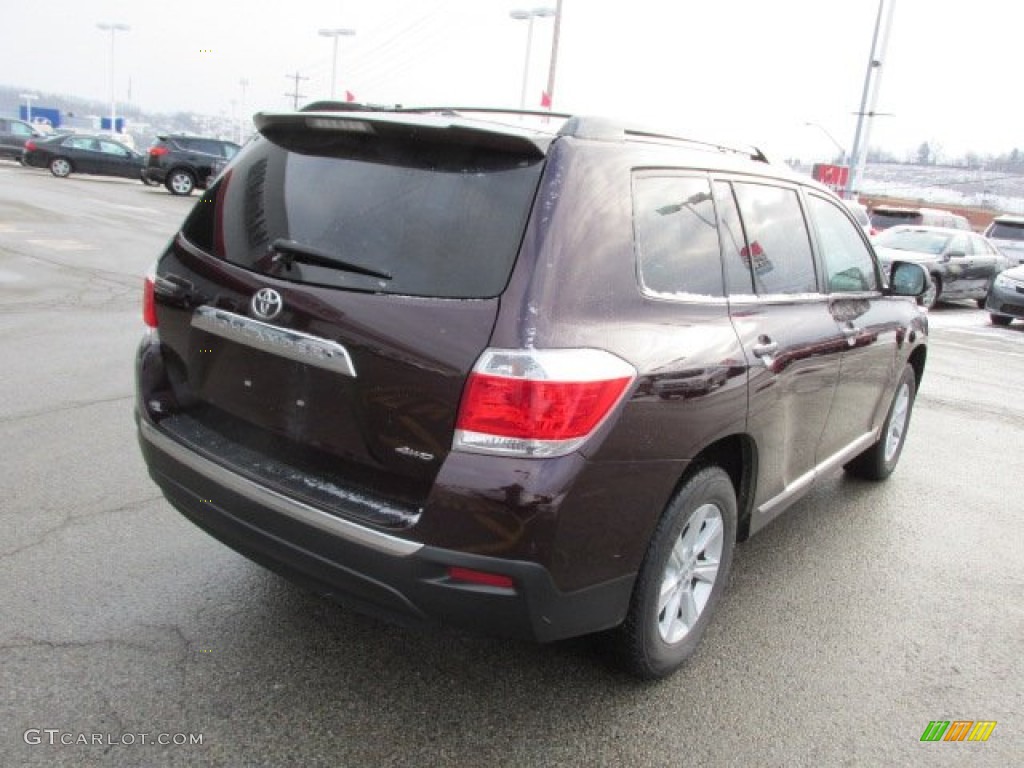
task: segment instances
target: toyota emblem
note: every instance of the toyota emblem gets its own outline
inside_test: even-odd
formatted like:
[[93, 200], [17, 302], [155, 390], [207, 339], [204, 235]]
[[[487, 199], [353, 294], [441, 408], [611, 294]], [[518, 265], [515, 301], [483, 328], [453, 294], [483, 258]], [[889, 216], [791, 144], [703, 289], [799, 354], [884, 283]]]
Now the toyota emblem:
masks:
[[263, 320], [272, 320], [280, 314], [283, 308], [283, 301], [281, 296], [276, 290], [269, 288], [263, 288], [254, 294], [251, 300], [251, 308], [255, 316]]

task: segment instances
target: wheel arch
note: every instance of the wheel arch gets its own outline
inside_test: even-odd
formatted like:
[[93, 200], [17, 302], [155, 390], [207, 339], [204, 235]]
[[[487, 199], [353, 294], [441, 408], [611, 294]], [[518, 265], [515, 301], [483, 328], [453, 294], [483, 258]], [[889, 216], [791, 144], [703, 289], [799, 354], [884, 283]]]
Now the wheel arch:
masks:
[[717, 466], [727, 473], [735, 490], [737, 502], [737, 541], [744, 541], [749, 535], [750, 521], [753, 507], [755, 479], [757, 475], [757, 452], [756, 445], [752, 437], [746, 434], [738, 433], [723, 437], [705, 447], [694, 458], [677, 484], [676, 491], [684, 485], [689, 478], [708, 466]]
[[919, 391], [924, 372], [927, 355], [927, 348], [923, 345], [919, 345], [912, 352], [907, 362], [911, 365], [915, 374], [915, 388]]

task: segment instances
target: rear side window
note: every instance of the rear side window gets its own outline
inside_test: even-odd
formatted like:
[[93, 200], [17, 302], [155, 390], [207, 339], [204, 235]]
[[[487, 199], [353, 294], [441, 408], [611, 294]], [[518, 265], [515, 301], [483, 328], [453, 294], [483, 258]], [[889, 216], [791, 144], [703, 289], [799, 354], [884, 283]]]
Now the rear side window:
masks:
[[529, 154], [473, 144], [471, 140], [423, 141], [413, 137], [357, 136], [299, 131], [271, 139], [261, 138], [251, 143], [232, 168], [209, 190], [183, 226], [183, 235], [196, 245], [239, 266], [286, 280], [361, 291], [447, 298], [484, 298], [499, 295], [507, 282], [522, 239], [543, 166], [543, 157], [534, 147]]
[[645, 177], [636, 178], [634, 189], [634, 220], [641, 283], [646, 291], [659, 296], [704, 298], [724, 296], [715, 208], [709, 181], [706, 177]]
[[734, 190], [746, 231], [748, 243], [741, 252], [742, 259], [751, 266], [756, 294], [810, 294], [818, 291], [809, 235], [797, 192], [791, 189], [762, 184], [734, 183]]

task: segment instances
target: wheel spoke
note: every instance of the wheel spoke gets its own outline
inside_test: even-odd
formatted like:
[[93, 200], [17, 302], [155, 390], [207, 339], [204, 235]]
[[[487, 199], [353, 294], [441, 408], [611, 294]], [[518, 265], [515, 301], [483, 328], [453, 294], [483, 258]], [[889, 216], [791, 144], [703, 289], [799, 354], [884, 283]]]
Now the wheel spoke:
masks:
[[704, 529], [700, 531], [694, 547], [694, 553], [698, 555], [703, 554], [710, 548], [715, 548], [715, 551], [720, 551], [721, 547], [721, 538], [723, 534], [723, 525], [720, 517], [716, 516], [707, 519]]
[[683, 595], [683, 590], [675, 589], [672, 593], [663, 610], [659, 612], [659, 622], [662, 628], [662, 632], [663, 636], [670, 636], [674, 634], [674, 627], [678, 620], [680, 605]]
[[681, 620], [688, 630], [693, 627], [697, 620], [699, 612], [692, 588], [685, 588], [682, 592], [682, 598], [680, 606], [682, 610]]
[[698, 561], [693, 570], [693, 577], [698, 580], [713, 585], [717, 577], [720, 563], [718, 559], [713, 560], [710, 559]]

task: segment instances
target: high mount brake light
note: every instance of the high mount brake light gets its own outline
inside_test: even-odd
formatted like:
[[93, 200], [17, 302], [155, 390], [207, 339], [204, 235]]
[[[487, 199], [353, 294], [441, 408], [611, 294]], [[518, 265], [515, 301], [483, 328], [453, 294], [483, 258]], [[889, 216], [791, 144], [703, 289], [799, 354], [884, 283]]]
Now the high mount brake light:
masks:
[[453, 448], [467, 452], [534, 457], [562, 456], [574, 451], [591, 436], [620, 402], [636, 377], [636, 370], [623, 360], [603, 350], [588, 349], [518, 350], [487, 349], [481, 356], [470, 375], [460, 405]]

